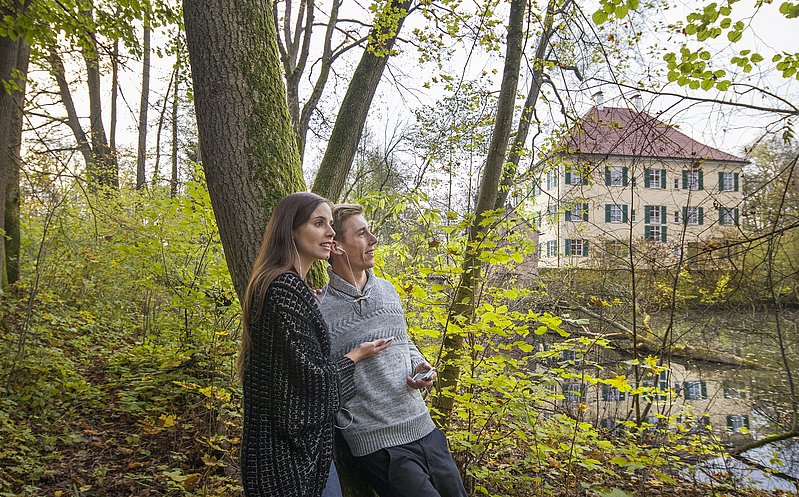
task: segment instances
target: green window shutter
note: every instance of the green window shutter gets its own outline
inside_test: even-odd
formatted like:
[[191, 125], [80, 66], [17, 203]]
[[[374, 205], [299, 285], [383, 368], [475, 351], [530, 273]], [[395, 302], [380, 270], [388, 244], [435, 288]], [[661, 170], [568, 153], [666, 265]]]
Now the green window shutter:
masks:
[[734, 191], [737, 192], [739, 191], [739, 173], [734, 173]]
[[581, 175], [581, 179], [582, 185], [588, 185], [588, 177], [589, 171], [585, 169]]
[[703, 225], [703, 207], [699, 207], [698, 210], [699, 211], [698, 214], [699, 219], [698, 222], [699, 225]]
[[661, 189], [666, 189], [666, 182], [667, 180], [666, 169], [661, 169]]
[[588, 207], [589, 207], [587, 203], [583, 203], [582, 206], [582, 217], [584, 221], [588, 221], [589, 217], [588, 211]]
[[583, 256], [588, 256], [589, 244], [590, 243], [586, 240], [584, 240], [583, 243]]
[[724, 209], [723, 207], [719, 207], [718, 210], [718, 221], [720, 225], [723, 225], [724, 217]]
[[626, 166], [622, 168], [622, 185], [626, 187], [627, 185], [628, 187], [628, 166], [627, 168]]
[[620, 392], [619, 395], [619, 399], [620, 401], [624, 401], [626, 398], [626, 392]]
[[707, 387], [706, 382], [702, 381], [701, 383], [700, 381], [701, 389], [701, 398], [703, 399], [707, 399]]
[[603, 384], [602, 387], [602, 400], [604, 401], [608, 401], [609, 393], [608, 395], [609, 387], [609, 386], [605, 384]]
[[565, 243], [564, 250], [565, 255], [567, 256], [571, 255], [571, 244], [572, 240], [570, 239], [565, 239]]
[[644, 188], [650, 188], [650, 169], [645, 167], [644, 172]]
[[687, 225], [688, 223], [688, 214], [687, 207], [683, 207], [682, 210], [682, 217], [683, 225]]
[[703, 190], [703, 171], [701, 170], [697, 172], [699, 173], [698, 181], [698, 188], [699, 190]]
[[688, 382], [683, 382], [682, 386], [683, 392], [683, 396], [685, 399], [689, 399], [689, 389]]
[[739, 208], [735, 207], [733, 213], [734, 219], [734, 223], [737, 227], [739, 224]]
[[650, 240], [652, 239], [651, 232], [651, 226], [648, 226], [648, 225], [644, 227], [644, 230], [645, 240]]
[[611, 221], [611, 204], [605, 204], [605, 222], [608, 223]]
[[645, 207], [644, 205], [645, 220], [645, 224], [649, 224], [650, 222], [651, 215], [650, 214], [652, 206], [646, 205]]
[[666, 243], [667, 241], [667, 226], [663, 225], [665, 226], [661, 226], [661, 241], [662, 243]]
[[667, 208], [666, 206], [662, 206], [660, 207], [661, 211], [661, 224], [663, 224], [663, 225], [667, 224]]
[[611, 167], [607, 166], [605, 168], [605, 185], [608, 186], [611, 184], [611, 179], [610, 168]]
[[566, 171], [565, 176], [565, 184], [571, 184], [571, 181], [572, 175], [571, 171]]
[[622, 221], [625, 223], [629, 222], [628, 207], [627, 205], [622, 205], [622, 211], [623, 217]]
[[744, 427], [748, 429], [750, 428], [749, 421], [749, 416], [747, 415], [743, 415], [742, 418]]
[[718, 191], [724, 191], [724, 172], [718, 172]]
[[682, 173], [682, 189], [687, 189], [688, 187], [688, 172], [687, 170], [683, 170]]
[[733, 419], [731, 415], [727, 415], [726, 418], [727, 423], [727, 427], [729, 431], [733, 431], [734, 430]]

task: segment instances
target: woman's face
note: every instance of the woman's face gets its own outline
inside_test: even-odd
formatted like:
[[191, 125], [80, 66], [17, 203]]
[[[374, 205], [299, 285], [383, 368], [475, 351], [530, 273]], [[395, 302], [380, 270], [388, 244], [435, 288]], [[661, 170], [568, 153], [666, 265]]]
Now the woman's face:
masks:
[[293, 232], [295, 244], [302, 264], [302, 268], [307, 271], [313, 261], [319, 259], [327, 260], [331, 254], [332, 243], [335, 232], [332, 227], [332, 213], [330, 207], [326, 202], [322, 202], [315, 209], [306, 223], [302, 225]]

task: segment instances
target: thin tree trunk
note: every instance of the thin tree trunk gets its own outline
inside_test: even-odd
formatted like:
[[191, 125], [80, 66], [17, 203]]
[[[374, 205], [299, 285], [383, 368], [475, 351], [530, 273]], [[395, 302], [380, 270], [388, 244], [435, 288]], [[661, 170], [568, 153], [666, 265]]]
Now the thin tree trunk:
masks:
[[146, 169], [147, 139], [147, 119], [149, 103], [150, 67], [150, 41], [151, 29], [149, 19], [149, 12], [145, 11], [143, 43], [142, 89], [141, 93], [139, 119], [138, 142], [136, 188], [141, 189], [146, 186], [146, 178], [145, 173]]
[[[102, 119], [101, 86], [101, 80], [98, 55], [94, 32], [90, 30], [86, 37], [90, 45], [83, 50], [83, 55], [87, 71], [87, 81], [89, 97], [90, 117], [90, 137], [95, 158], [94, 165], [97, 184], [101, 187], [117, 190], [119, 186], [118, 172], [110, 153], [109, 147]], [[93, 22], [93, 9], [90, 5], [88, 10], [82, 10], [81, 14], [91, 23]]]
[[[484, 214], [495, 206], [513, 119], [515, 98], [518, 81], [524, 35], [523, 24], [526, 0], [512, 0], [508, 27], [506, 56], [501, 87], [497, 105], [497, 111], [486, 163], [480, 185], [479, 194], [472, 224], [469, 230], [469, 240], [464, 257], [462, 278], [448, 312], [448, 322], [461, 326], [473, 319], [475, 287], [480, 278], [479, 247], [481, 241], [491, 228], [481, 224]], [[447, 393], [453, 393], [457, 390], [460, 372], [460, 368], [456, 360], [462, 353], [464, 338], [462, 334], [453, 334], [448, 328], [442, 347], [442, 357], [447, 365], [440, 371], [438, 387], [433, 402], [436, 420], [441, 424], [447, 424], [453, 405], [453, 397]]]
[[118, 169], [118, 160], [116, 146], [116, 140], [118, 103], [119, 83], [118, 78], [119, 40], [115, 38], [113, 45], [111, 57], [112, 57], [111, 64], [112, 71], [111, 86], [111, 111], [110, 120], [109, 143], [114, 164]]
[[171, 159], [170, 193], [170, 197], [174, 197], [177, 193], [178, 171], [178, 111], [179, 97], [180, 65], [180, 55], [178, 52], [175, 70], [174, 85], [172, 100], [172, 136]]
[[372, 51], [376, 47], [367, 47], [354, 73], [347, 91], [340, 107], [328, 144], [313, 185], [313, 191], [333, 201], [337, 201], [343, 189], [353, 161], [368, 114], [370, 106], [388, 60], [388, 55], [393, 47], [412, 0], [392, 0], [390, 7], [399, 15], [396, 27], [390, 35], [383, 33], [374, 33], [369, 37], [383, 40], [380, 49], [384, 55], [377, 55]]
[[174, 68], [171, 74], [166, 94], [163, 99], [161, 109], [159, 113], [157, 130], [156, 131], [156, 137], [155, 156], [152, 180], [152, 184], [155, 185], [159, 179], [160, 175], [160, 162], [161, 138], [166, 114], [167, 106], [170, 101], [170, 94], [172, 90], [173, 82], [176, 75], [176, 68]]
[[289, 116], [276, 39], [276, 30], [272, 14], [272, 2], [268, 0], [211, 0], [200, 2], [185, 0], [183, 4], [187, 44], [190, 56], [200, 146], [208, 188], [230, 272], [237, 292], [241, 296], [246, 285], [271, 210], [284, 195], [305, 189], [294, 131]]
[[[513, 144], [510, 150], [507, 163], [505, 165], [501, 184], [496, 201], [495, 208], [499, 209], [505, 206], [510, 189], [514, 183], [518, 172], [518, 165], [526, 143], [534, 110], [537, 102], [543, 80], [544, 68], [544, 61], [551, 36], [554, 32], [555, 1], [551, 0], [548, 4], [544, 20], [533, 63], [530, 86], [518, 125]], [[562, 8], [571, 2], [568, 0]]]

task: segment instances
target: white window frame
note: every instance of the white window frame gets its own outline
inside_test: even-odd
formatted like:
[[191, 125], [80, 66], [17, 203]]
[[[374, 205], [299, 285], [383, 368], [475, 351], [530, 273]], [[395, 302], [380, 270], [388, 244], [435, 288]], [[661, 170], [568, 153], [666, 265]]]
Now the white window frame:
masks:
[[610, 166], [610, 184], [607, 186], [624, 186], [624, 166]]
[[662, 189], [663, 185], [661, 184], [662, 176], [661, 169], [650, 168], [648, 171], [649, 179], [649, 188], [656, 189]]
[[569, 255], [577, 257], [584, 257], [584, 249], [585, 241], [581, 239], [570, 239], [569, 241], [570, 245], [569, 249]]
[[581, 383], [564, 383], [562, 389], [562, 393], [567, 403], [575, 403], [583, 401], [583, 389]]
[[555, 170], [551, 170], [547, 172], [547, 190], [550, 190], [556, 187], [557, 187], [558, 175], [557, 171]]
[[721, 191], [730, 192], [735, 191], [734, 184], [735, 186], [734, 179], [734, 173], [730, 172], [722, 172], [722, 180]]
[[685, 393], [685, 400], [703, 400], [702, 389], [702, 381], [694, 380], [689, 381], [685, 381], [685, 385], [683, 386]]
[[582, 184], [583, 180], [583, 178], [581, 172], [572, 170], [570, 172], [569, 170], [570, 176], [570, 182], [567, 184], [574, 185], [578, 185]]
[[699, 206], [686, 206], [686, 219], [685, 221], [687, 225], [699, 225]]
[[662, 210], [660, 206], [650, 206], [649, 211], [649, 225], [659, 225], [664, 224], [661, 218], [661, 212]]
[[686, 186], [689, 191], [699, 191], [700, 182], [699, 178], [700, 178], [700, 170], [687, 170], [687, 182]]
[[623, 223], [624, 219], [623, 206], [618, 204], [610, 204], [610, 223]]
[[[649, 231], [650, 235], [649, 241], [656, 242], [662, 242], [662, 229], [660, 225], [656, 226], [651, 226]], [[651, 212], [650, 215], [651, 217]]]
[[721, 212], [719, 223], [720, 225], [729, 226], [735, 226], [735, 218], [734, 214], [736, 209], [732, 208], [720, 207], [719, 209]]
[[749, 417], [745, 415], [728, 415], [728, 428], [731, 428], [734, 433], [741, 433], [742, 429], [746, 427], [745, 419]]

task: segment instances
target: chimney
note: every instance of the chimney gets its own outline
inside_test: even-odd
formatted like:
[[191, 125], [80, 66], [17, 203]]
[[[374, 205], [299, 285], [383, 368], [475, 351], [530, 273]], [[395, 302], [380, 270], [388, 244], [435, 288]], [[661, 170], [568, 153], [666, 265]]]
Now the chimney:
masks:
[[631, 101], [634, 109], [638, 112], [642, 112], [642, 99], [641, 94], [637, 93], [631, 97]]
[[600, 90], [595, 93], [594, 94], [592, 98], [594, 99], [595, 105], [598, 110], [603, 110], [604, 108], [604, 96], [603, 92]]

